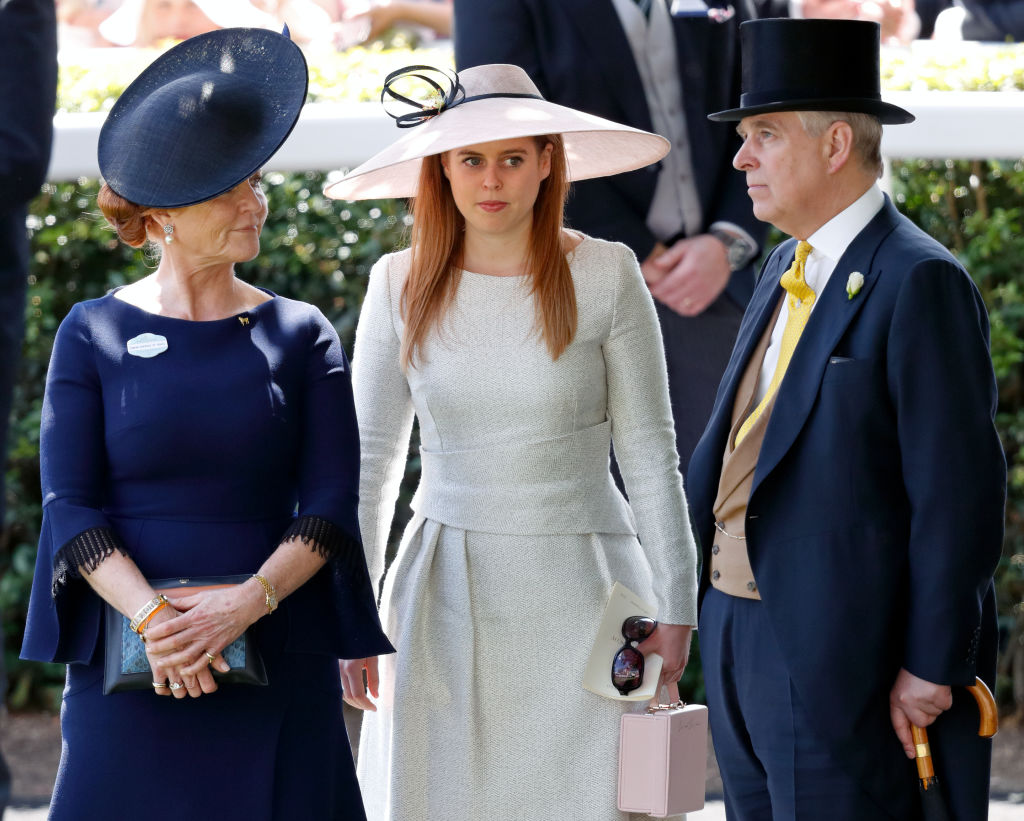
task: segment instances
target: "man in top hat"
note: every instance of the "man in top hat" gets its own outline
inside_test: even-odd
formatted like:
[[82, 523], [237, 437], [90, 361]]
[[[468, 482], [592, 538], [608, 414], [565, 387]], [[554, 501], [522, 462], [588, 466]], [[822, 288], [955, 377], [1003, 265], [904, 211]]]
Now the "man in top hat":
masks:
[[948, 252], [902, 216], [879, 189], [881, 123], [907, 123], [913, 116], [879, 98], [879, 27], [869, 22], [826, 20], [763, 20], [742, 25], [743, 91], [740, 108], [711, 115], [713, 120], [736, 121], [743, 143], [733, 162], [744, 173], [756, 215], [794, 237], [777, 248], [764, 265], [707, 426], [690, 464], [687, 491], [703, 551], [699, 627], [712, 728], [730, 819], [915, 819], [921, 813], [909, 724], [929, 727], [937, 770], [956, 820], [986, 818], [990, 742], [977, 737], [978, 713], [965, 689], [979, 675], [992, 685], [995, 663], [995, 618], [992, 577], [1000, 553], [1006, 476], [1004, 459], [993, 421], [996, 399], [985, 305], [967, 273]]

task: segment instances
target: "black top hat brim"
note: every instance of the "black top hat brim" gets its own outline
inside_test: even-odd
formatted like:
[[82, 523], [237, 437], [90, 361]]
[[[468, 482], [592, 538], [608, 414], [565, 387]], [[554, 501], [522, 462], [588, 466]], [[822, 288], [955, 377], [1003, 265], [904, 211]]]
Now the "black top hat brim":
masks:
[[222, 194], [257, 172], [287, 139], [297, 120], [306, 97], [308, 74], [303, 52], [286, 36], [265, 29], [235, 28], [212, 31], [186, 40], [159, 57], [137, 77], [117, 100], [100, 131], [98, 155], [100, 170], [110, 188], [129, 201], [148, 207], [175, 208], [201, 203]]
[[709, 119], [718, 122], [738, 121], [746, 117], [782, 111], [831, 111], [864, 113], [875, 116], [882, 124], [905, 124], [915, 121], [915, 116], [904, 109], [881, 100], [846, 98], [821, 98], [785, 100], [741, 107], [718, 112], [708, 115]]
[[783, 19], [748, 20], [740, 25], [742, 56], [742, 91], [740, 107], [710, 114], [712, 121], [736, 121], [748, 116], [783, 111], [839, 111], [864, 113], [875, 116], [884, 124], [911, 123], [915, 118], [910, 112], [882, 100], [880, 90], [880, 26], [875, 22], [831, 19]]

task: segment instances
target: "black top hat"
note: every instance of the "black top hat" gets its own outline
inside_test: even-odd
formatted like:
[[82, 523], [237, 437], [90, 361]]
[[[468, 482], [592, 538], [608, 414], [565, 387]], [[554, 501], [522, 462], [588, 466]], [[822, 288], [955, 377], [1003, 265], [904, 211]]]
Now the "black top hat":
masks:
[[882, 101], [880, 90], [880, 26], [875, 22], [826, 19], [765, 19], [741, 23], [740, 27], [743, 65], [740, 107], [708, 115], [713, 121], [737, 121], [745, 117], [768, 112], [812, 110], [859, 112], [873, 115], [886, 124], [912, 123], [914, 115], [899, 107]]
[[288, 137], [297, 120], [306, 96], [308, 73], [302, 52], [286, 35], [262, 29], [232, 28], [209, 32], [189, 39], [161, 55], [133, 81], [113, 106], [100, 132], [98, 154], [100, 170], [109, 187], [127, 200], [147, 207], [176, 208], [203, 202], [224, 193], [259, 170]]

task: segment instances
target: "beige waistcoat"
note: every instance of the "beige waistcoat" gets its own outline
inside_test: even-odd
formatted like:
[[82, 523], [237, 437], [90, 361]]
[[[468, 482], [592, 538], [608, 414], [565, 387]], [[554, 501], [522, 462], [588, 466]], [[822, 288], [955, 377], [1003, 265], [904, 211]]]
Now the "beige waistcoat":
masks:
[[730, 431], [724, 455], [718, 493], [713, 509], [716, 521], [716, 530], [710, 562], [710, 578], [712, 586], [729, 595], [751, 599], [760, 599], [745, 542], [745, 518], [755, 470], [764, 436], [775, 402], [774, 396], [737, 448], [733, 446], [737, 432], [755, 404], [754, 397], [763, 360], [782, 304], [781, 299], [748, 363], [737, 390]]

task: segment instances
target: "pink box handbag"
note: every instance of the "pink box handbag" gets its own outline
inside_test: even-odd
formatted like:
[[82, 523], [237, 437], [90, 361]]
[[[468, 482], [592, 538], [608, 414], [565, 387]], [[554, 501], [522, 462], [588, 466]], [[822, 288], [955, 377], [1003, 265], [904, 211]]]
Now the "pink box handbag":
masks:
[[673, 703], [648, 708], [647, 712], [622, 714], [620, 725], [618, 809], [625, 812], [642, 813], [661, 818], [699, 810], [704, 808], [708, 717], [706, 705], [685, 705], [678, 699], [678, 688], [672, 684], [669, 689], [676, 699]]

